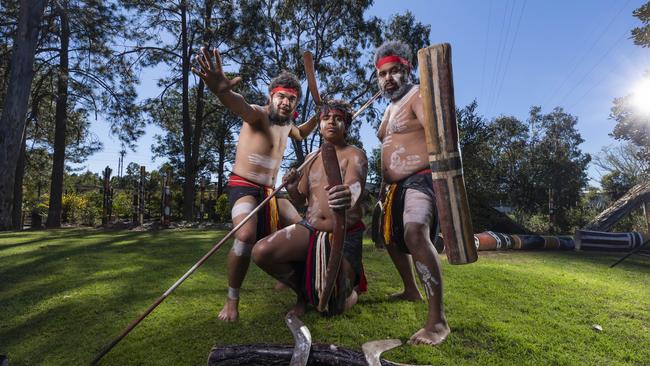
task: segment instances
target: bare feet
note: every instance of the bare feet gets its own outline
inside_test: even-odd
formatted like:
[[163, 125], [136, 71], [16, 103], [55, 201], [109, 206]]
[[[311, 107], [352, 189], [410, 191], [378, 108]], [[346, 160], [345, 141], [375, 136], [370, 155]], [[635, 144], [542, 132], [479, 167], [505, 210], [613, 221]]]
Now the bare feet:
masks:
[[402, 300], [415, 302], [422, 301], [423, 299], [419, 291], [417, 289], [413, 291], [406, 291], [395, 293], [391, 295], [390, 294], [390, 299], [394, 301], [402, 301]]
[[287, 316], [291, 315], [292, 314], [296, 316], [297, 317], [303, 316], [305, 313], [306, 309], [306, 305], [304, 301], [300, 300], [298, 300], [295, 305], [291, 308], [287, 314]]
[[412, 336], [408, 342], [410, 344], [420, 344], [425, 345], [436, 346], [444, 342], [450, 333], [450, 327], [445, 323], [440, 323], [435, 325], [433, 330], [427, 330], [423, 328], [418, 331]]
[[233, 322], [238, 320], [238, 299], [232, 299], [228, 298], [225, 303], [223, 308], [219, 314], [218, 317], [219, 320], [227, 322]]
[[358, 295], [356, 291], [354, 289], [345, 301], [344, 308], [344, 310], [347, 310], [351, 308], [356, 304], [358, 299]]
[[289, 287], [283, 283], [279, 281], [278, 280], [274, 287], [275, 290], [283, 290], [290, 289], [290, 287]]

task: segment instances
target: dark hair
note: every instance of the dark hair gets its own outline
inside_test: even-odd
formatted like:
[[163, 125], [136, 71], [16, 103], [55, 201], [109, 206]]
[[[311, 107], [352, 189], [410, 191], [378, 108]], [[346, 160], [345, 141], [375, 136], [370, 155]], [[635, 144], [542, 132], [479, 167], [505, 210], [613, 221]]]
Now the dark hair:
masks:
[[350, 126], [352, 119], [352, 108], [350, 104], [342, 100], [338, 99], [334, 99], [330, 100], [324, 100], [322, 105], [319, 107], [319, 111], [321, 114], [325, 114], [332, 110], [336, 110], [341, 111], [344, 115], [344, 122], [346, 126], [346, 130]]
[[412, 56], [410, 47], [406, 43], [399, 41], [386, 41], [376, 49], [374, 57], [374, 64], [376, 65], [379, 59], [388, 56], [398, 56], [406, 60], [412, 64], [411, 56]]
[[269, 86], [268, 90], [270, 95], [273, 89], [277, 87], [284, 87], [288, 88], [295, 89], [297, 93], [297, 98], [300, 99], [301, 97], [301, 87], [300, 83], [298, 79], [294, 74], [287, 71], [282, 71], [279, 75], [274, 78]]

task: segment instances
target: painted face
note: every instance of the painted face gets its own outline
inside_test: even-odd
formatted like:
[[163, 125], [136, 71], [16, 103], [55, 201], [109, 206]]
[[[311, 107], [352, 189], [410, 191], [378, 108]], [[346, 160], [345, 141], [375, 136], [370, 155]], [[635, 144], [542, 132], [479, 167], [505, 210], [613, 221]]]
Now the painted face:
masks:
[[292, 115], [297, 105], [297, 96], [291, 93], [283, 91], [279, 91], [272, 94], [271, 93], [270, 113], [271, 121], [279, 123], [283, 123], [288, 121]]
[[343, 115], [339, 110], [331, 109], [326, 113], [321, 114], [320, 125], [320, 130], [321, 134], [325, 139], [329, 141], [334, 140], [344, 140], [345, 136], [346, 127], [345, 122]]
[[405, 94], [409, 87], [408, 78], [408, 73], [404, 66], [397, 62], [390, 62], [382, 65], [377, 71], [378, 83], [385, 97], [393, 101], [398, 99]]

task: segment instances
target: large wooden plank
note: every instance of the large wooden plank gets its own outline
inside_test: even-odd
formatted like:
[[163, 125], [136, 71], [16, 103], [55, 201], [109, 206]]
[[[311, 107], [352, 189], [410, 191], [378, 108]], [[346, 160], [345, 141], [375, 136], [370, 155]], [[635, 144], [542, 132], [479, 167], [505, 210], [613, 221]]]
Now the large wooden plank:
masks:
[[448, 260], [452, 264], [464, 264], [476, 261], [478, 256], [474, 242], [472, 222], [463, 176], [462, 162], [458, 140], [458, 132], [455, 107], [450, 45], [445, 43], [418, 50], [418, 57], [420, 81], [420, 91], [423, 105], [426, 139], [429, 156], [429, 163], [431, 168], [438, 215]]

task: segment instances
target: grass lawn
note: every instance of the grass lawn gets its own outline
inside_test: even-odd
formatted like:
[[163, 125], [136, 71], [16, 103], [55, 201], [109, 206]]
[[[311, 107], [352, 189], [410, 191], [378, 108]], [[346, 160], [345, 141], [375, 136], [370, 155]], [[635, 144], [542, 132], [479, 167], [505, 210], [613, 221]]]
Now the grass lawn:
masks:
[[[565, 252], [515, 252], [482, 254], [477, 263], [464, 266], [450, 266], [444, 260], [445, 306], [452, 333], [444, 344], [436, 348], [421, 346], [404, 346], [384, 354], [384, 358], [403, 363], [446, 365], [474, 364], [479, 365], [650, 365], [650, 259], [634, 256], [613, 269], [607, 268], [619, 255]], [[113, 338], [205, 253], [225, 233], [216, 231], [106, 232], [89, 229], [64, 229], [49, 231], [0, 233], [0, 354], [7, 354], [11, 365], [68, 365], [87, 364], [101, 347]], [[253, 265], [241, 294], [240, 321], [235, 324], [223, 324], [215, 318], [226, 296], [225, 256], [229, 245], [218, 252], [102, 360], [105, 365], [205, 365], [209, 351], [214, 344], [276, 343], [292, 345], [293, 339], [282, 318], [295, 299], [290, 291], [273, 291], [274, 281]], [[406, 339], [424, 323], [426, 311], [425, 303], [389, 302], [386, 296], [401, 289], [401, 284], [387, 254], [377, 250], [367, 241], [364, 250], [364, 261], [369, 282], [369, 293], [361, 296], [359, 304], [341, 317], [325, 318], [312, 311], [303, 317], [315, 343], [332, 343], [358, 350], [365, 341], [386, 338]], [[592, 330], [594, 324], [602, 325], [603, 332]]]

